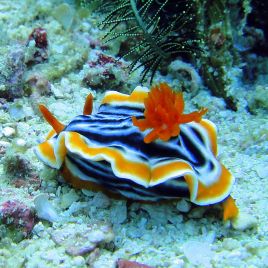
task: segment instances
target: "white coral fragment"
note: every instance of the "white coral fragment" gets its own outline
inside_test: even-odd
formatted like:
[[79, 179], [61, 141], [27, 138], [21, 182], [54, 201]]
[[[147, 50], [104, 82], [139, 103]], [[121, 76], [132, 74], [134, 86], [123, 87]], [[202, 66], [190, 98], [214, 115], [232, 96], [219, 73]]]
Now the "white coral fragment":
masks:
[[34, 198], [34, 203], [37, 215], [40, 219], [42, 219], [46, 220], [50, 222], [54, 222], [59, 220], [59, 217], [54, 207], [50, 203], [46, 194], [41, 194]]

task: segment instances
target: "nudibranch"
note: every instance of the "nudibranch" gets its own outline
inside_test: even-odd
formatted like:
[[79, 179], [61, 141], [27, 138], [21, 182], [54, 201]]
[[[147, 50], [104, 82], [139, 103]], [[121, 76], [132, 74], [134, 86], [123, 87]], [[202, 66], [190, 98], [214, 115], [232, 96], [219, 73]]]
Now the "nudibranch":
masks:
[[167, 84], [162, 83], [149, 89], [139, 86], [129, 95], [113, 91], [107, 91], [97, 112], [92, 114], [93, 99], [91, 93], [87, 97], [82, 115], [77, 116], [66, 126], [59, 122], [44, 105], [39, 105], [40, 110], [46, 120], [53, 128], [42, 143], [35, 147], [36, 156], [47, 165], [61, 171], [66, 181], [78, 188], [97, 190], [106, 190], [130, 199], [149, 202], [184, 198], [188, 199], [193, 203], [201, 206], [221, 203], [223, 208], [223, 216], [224, 220], [235, 218], [238, 213], [238, 209], [230, 193], [234, 180], [232, 174], [216, 159], [217, 153], [216, 128], [211, 121], [201, 118], [208, 110], [204, 109], [184, 115], [184, 102], [182, 94], [174, 92]]

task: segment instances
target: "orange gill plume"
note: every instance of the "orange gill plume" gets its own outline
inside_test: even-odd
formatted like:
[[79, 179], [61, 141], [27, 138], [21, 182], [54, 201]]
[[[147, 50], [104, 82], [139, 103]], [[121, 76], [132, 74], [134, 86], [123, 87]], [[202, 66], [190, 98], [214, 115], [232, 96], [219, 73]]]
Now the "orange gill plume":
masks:
[[188, 114], [183, 114], [184, 108], [184, 103], [183, 96], [181, 92], [177, 93], [172, 90], [166, 83], [159, 83], [161, 84], [152, 87], [147, 97], [144, 102], [145, 108], [144, 115], [145, 119], [137, 119], [136, 117], [132, 117], [133, 125], [138, 127], [142, 131], [148, 129], [152, 130], [145, 136], [144, 141], [145, 143], [149, 143], [159, 138], [164, 141], [168, 140], [172, 137], [178, 136], [180, 132], [180, 124], [188, 123], [194, 121], [199, 122], [203, 116], [207, 111], [206, 107]]

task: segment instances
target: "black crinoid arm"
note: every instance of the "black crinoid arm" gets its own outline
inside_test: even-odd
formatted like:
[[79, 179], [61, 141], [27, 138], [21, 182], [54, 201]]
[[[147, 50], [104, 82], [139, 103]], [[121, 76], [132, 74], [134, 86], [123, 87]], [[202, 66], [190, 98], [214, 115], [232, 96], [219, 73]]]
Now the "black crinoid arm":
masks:
[[[178, 57], [191, 57], [200, 52], [200, 37], [197, 30], [197, 14], [198, 12], [197, 1], [181, 0], [119, 0], [111, 1], [105, 0], [102, 5], [103, 9], [107, 14], [101, 25], [103, 28], [107, 29], [107, 33], [104, 38], [107, 43], [119, 37], [124, 37], [130, 40], [131, 45], [124, 54], [119, 56], [126, 58], [132, 58], [132, 63], [128, 66], [131, 72], [143, 67], [141, 83], [149, 76], [151, 84], [156, 71], [164, 66], [167, 66], [170, 62]], [[121, 27], [123, 23], [126, 27]]]

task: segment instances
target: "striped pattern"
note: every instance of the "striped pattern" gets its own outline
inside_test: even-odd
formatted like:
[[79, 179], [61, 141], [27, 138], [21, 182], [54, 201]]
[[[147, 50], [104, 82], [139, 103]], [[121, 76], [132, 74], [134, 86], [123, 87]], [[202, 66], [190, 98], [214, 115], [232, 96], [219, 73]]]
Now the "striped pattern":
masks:
[[148, 91], [140, 87], [129, 96], [111, 91], [105, 96], [97, 114], [87, 116], [83, 115], [75, 117], [59, 135], [55, 135], [43, 143], [36, 147], [35, 151], [38, 157], [48, 165], [59, 169], [63, 164], [73, 176], [83, 181], [90, 182], [131, 199], [149, 201], [165, 200], [179, 198], [188, 198], [193, 202], [199, 205], [206, 205], [219, 202], [229, 196], [231, 187], [233, 183], [233, 177], [216, 158], [217, 149], [215, 125], [207, 120], [203, 120], [199, 123], [188, 123], [180, 126], [181, 131], [179, 136], [171, 139], [167, 143], [160, 140], [146, 144], [143, 137], [149, 132], [140, 132], [138, 128], [133, 126], [131, 117], [143, 118], [144, 108], [142, 104]]

